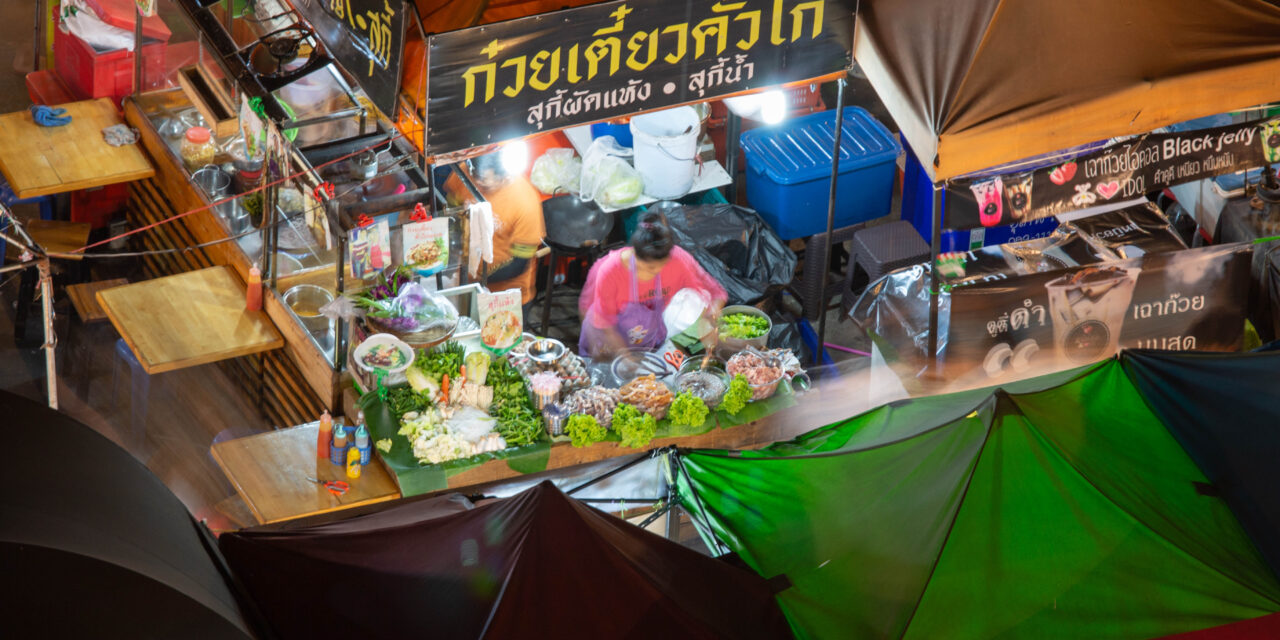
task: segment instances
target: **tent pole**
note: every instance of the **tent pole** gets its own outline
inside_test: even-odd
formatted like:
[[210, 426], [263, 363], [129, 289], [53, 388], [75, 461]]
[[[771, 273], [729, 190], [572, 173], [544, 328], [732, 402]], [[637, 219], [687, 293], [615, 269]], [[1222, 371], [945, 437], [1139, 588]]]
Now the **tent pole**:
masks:
[[53, 289], [49, 258], [43, 257], [37, 262], [42, 300], [42, 310], [45, 339], [43, 347], [45, 353], [48, 400], [49, 408], [58, 410], [56, 362], [55, 348], [57, 340], [54, 333], [53, 318]]
[[[837, 80], [837, 92], [831, 178], [829, 189], [829, 196], [823, 257], [828, 263], [817, 266], [822, 272], [817, 303], [820, 311], [818, 340], [812, 356], [812, 365], [816, 366], [820, 363], [825, 344], [827, 307], [826, 298], [828, 266], [830, 259], [837, 187], [842, 129], [846, 80], [843, 76]], [[806, 268], [814, 268], [809, 257], [806, 257]]]
[[737, 176], [737, 163], [739, 139], [741, 128], [741, 118], [730, 110], [727, 117], [725, 147], [726, 169], [731, 179], [727, 189], [727, 198], [730, 205], [736, 205], [738, 201]]
[[630, 468], [636, 465], [656, 457], [664, 449], [656, 449], [646, 454], [638, 455], [631, 460], [602, 474], [575, 487], [563, 492], [567, 495], [571, 495], [583, 489], [609, 478]]
[[927, 361], [929, 365], [930, 374], [936, 373], [938, 364], [937, 357], [939, 322], [939, 304], [941, 280], [937, 267], [941, 244], [942, 212], [942, 190], [941, 185], [935, 183], [933, 193], [930, 216], [932, 229], [931, 236], [930, 289], [929, 324]]

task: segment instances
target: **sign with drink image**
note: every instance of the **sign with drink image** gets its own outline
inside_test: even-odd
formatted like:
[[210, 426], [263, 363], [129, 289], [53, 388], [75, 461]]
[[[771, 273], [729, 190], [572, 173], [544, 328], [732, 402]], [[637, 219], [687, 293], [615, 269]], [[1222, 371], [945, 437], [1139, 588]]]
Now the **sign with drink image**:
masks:
[[1280, 161], [1280, 118], [1271, 118], [1206, 129], [1145, 135], [1072, 158], [1065, 157], [1048, 166], [970, 179], [959, 179], [948, 182], [944, 226], [952, 230], [1016, 224], [1109, 203], [1131, 199], [1172, 186]]
[[1251, 250], [1248, 244], [1231, 244], [1142, 255], [1122, 261], [1027, 274], [957, 287], [950, 292], [950, 317], [946, 351], [941, 357], [945, 377], [973, 385], [998, 383], [1091, 363], [1115, 354], [1120, 348], [1151, 348], [1181, 350], [1232, 351], [1240, 348], [1247, 305]]

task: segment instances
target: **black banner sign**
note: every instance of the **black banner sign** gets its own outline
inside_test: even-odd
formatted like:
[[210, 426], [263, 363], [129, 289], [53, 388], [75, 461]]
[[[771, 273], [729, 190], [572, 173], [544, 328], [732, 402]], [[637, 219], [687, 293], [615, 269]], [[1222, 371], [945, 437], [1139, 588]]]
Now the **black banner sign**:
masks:
[[403, 53], [407, 8], [401, 0], [293, 0], [297, 9], [307, 20], [333, 57], [354, 77], [376, 107], [390, 118], [395, 119]]
[[1022, 172], [971, 180], [958, 180], [948, 183], [944, 226], [959, 229], [1014, 224], [1137, 197], [1171, 186], [1280, 161], [1280, 118], [1199, 130], [1146, 135], [1050, 166]]
[[849, 66], [853, 15], [852, 0], [658, 0], [610, 2], [431, 36], [428, 65], [427, 153], [435, 156], [541, 132], [838, 72]]
[[1225, 351], [1239, 350], [1247, 304], [1251, 251], [1246, 243], [1149, 254], [1128, 260], [1084, 266], [958, 287], [951, 292], [949, 329], [943, 362], [946, 377], [970, 386], [983, 386], [1094, 362], [1124, 348]]

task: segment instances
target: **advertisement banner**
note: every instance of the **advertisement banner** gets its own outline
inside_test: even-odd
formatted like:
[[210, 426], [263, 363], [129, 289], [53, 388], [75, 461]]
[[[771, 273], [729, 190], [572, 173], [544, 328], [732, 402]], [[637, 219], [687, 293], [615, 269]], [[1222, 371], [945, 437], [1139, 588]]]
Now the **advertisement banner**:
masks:
[[395, 118], [400, 79], [407, 11], [402, 0], [294, 0], [294, 5], [312, 26], [330, 54], [353, 76], [375, 106], [390, 118]]
[[[1126, 260], [1023, 275], [957, 287], [950, 292], [950, 320], [943, 369], [947, 378], [967, 385], [995, 384], [1090, 363], [1114, 354], [1120, 348], [1221, 351], [1240, 349], [1248, 298], [1251, 246], [1241, 243], [1142, 255]], [[1124, 230], [1104, 230], [1100, 233], [1120, 233]]]
[[565, 127], [841, 72], [851, 63], [853, 0], [740, 0], [733, 2], [658, 0], [643, 2], [630, 1], [603, 3], [431, 36], [428, 60], [427, 154], [440, 155]]
[[1222, 127], [1170, 133], [1148, 134], [1046, 167], [976, 179], [959, 179], [948, 183], [944, 226], [953, 230], [1014, 224], [1137, 197], [1172, 186], [1280, 161], [1280, 119], [1262, 119]]

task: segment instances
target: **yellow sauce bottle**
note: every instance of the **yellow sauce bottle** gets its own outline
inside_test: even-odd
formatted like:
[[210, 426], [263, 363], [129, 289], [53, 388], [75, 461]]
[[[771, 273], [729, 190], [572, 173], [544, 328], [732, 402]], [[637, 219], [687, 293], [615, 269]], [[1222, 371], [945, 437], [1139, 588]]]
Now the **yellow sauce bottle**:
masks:
[[348, 448], [346, 456], [346, 476], [351, 479], [356, 479], [360, 477], [361, 473], [361, 454], [355, 446]]

